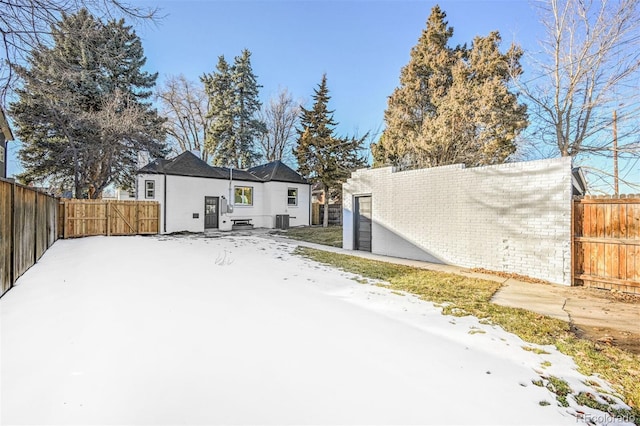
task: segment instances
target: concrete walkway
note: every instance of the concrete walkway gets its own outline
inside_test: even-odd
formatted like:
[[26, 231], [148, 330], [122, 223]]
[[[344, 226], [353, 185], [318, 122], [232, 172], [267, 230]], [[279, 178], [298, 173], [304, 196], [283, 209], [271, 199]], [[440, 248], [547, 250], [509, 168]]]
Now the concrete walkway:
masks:
[[640, 303], [624, 302], [614, 299], [608, 292], [568, 286], [526, 282], [511, 278], [506, 278], [495, 275], [474, 272], [466, 268], [454, 266], [379, 255], [366, 252], [349, 250], [291, 239], [283, 236], [264, 233], [266, 237], [309, 248], [430, 270], [451, 273], [476, 278], [500, 282], [502, 286], [493, 297], [492, 302], [504, 306], [520, 308], [569, 322], [578, 334], [595, 341], [619, 345], [636, 353], [640, 353]]

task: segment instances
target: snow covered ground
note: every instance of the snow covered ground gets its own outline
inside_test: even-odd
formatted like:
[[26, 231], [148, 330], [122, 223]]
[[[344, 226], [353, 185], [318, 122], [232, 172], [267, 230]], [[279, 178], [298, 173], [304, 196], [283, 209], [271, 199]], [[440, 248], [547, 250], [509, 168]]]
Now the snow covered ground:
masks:
[[[380, 287], [356, 282], [353, 276], [290, 254], [295, 246], [260, 237], [226, 236], [218, 239], [200, 236], [100, 237], [58, 241], [0, 302], [1, 328], [1, 424], [539, 424], [570, 425], [585, 422], [575, 416], [576, 407], [559, 407], [552, 392], [531, 383], [543, 374], [564, 378], [575, 390], [588, 389], [571, 359], [546, 346], [547, 355], [521, 349], [532, 346], [499, 328], [484, 324], [472, 317], [459, 318], [441, 315], [439, 308], [408, 295], [397, 294]], [[600, 423], [614, 420], [598, 411], [583, 408], [587, 417]]]

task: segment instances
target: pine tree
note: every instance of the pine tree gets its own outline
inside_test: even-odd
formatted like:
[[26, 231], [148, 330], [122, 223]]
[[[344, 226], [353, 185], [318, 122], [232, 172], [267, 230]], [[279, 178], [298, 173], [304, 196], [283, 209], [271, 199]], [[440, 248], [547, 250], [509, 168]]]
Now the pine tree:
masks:
[[261, 86], [257, 84], [257, 78], [253, 72], [250, 60], [251, 53], [245, 48], [240, 56], [235, 57], [233, 66], [229, 66], [224, 57], [220, 55], [216, 73], [202, 76], [205, 89], [210, 98], [210, 104], [209, 117], [212, 121], [208, 140], [205, 144], [210, 152], [214, 152], [213, 162], [217, 165], [232, 165], [238, 168], [250, 168], [260, 156], [256, 143], [265, 129], [264, 123], [256, 118], [261, 106], [258, 95]]
[[18, 100], [10, 106], [18, 134], [23, 143], [20, 156], [25, 172], [18, 178], [25, 182], [50, 181], [66, 187], [72, 186], [76, 197], [88, 196], [99, 197], [105, 187], [112, 183], [127, 187], [132, 186], [139, 151], [144, 150], [155, 156], [164, 155], [162, 121], [147, 101], [158, 75], [140, 71], [146, 61], [139, 37], [122, 20], [103, 23], [83, 9], [76, 14], [64, 16], [52, 29], [53, 45], [49, 48], [42, 45], [27, 58], [28, 67], [16, 67], [16, 71], [24, 81], [24, 86], [17, 91]]
[[230, 66], [223, 56], [219, 56], [215, 73], [202, 75], [201, 79], [205, 87], [205, 92], [209, 97], [209, 111], [207, 117], [210, 121], [210, 128], [206, 131], [205, 148], [206, 151], [213, 154], [213, 164], [225, 166], [237, 163], [234, 157], [235, 151], [233, 105], [234, 101], [234, 97]]
[[243, 168], [252, 167], [260, 157], [257, 142], [261, 136], [266, 130], [265, 124], [257, 118], [261, 105], [259, 98], [259, 88], [263, 87], [257, 84], [257, 79], [253, 72], [250, 60], [251, 53], [245, 48], [241, 55], [235, 58], [232, 73], [232, 78], [235, 88], [237, 126], [236, 137], [237, 142], [236, 147], [236, 155], [238, 167]]
[[[312, 97], [314, 102], [311, 109], [301, 108], [300, 126], [297, 130], [299, 136], [297, 147], [293, 150], [298, 163], [298, 170], [301, 174], [315, 183], [320, 183], [325, 195], [324, 200], [325, 212], [328, 212], [328, 204], [330, 191], [336, 191], [349, 176], [352, 171], [366, 164], [366, 160], [358, 154], [366, 135], [362, 138], [348, 137], [338, 137], [334, 135], [337, 124], [334, 120], [334, 111], [327, 109], [330, 98], [325, 74]], [[328, 214], [324, 214], [323, 227], [328, 227]]]
[[424, 155], [418, 147], [421, 145], [423, 123], [426, 118], [437, 113], [434, 102], [438, 96], [442, 96], [444, 87], [449, 83], [454, 51], [448, 47], [448, 43], [453, 34], [453, 27], [447, 27], [446, 14], [436, 5], [427, 21], [426, 29], [422, 33], [417, 45], [412, 48], [410, 62], [401, 70], [400, 85], [389, 98], [387, 109], [384, 116], [386, 127], [378, 143], [372, 145], [372, 153], [376, 163], [390, 163], [394, 165], [407, 167], [422, 165]]
[[527, 125], [525, 105], [518, 104], [517, 96], [508, 89], [512, 73], [521, 73], [519, 62], [522, 51], [513, 45], [505, 55], [499, 52], [500, 34], [494, 31], [486, 37], [476, 37], [470, 49], [466, 46], [449, 47], [448, 43], [453, 34], [453, 29], [445, 20], [446, 14], [436, 5], [428, 19], [427, 25], [416, 46], [412, 49], [410, 62], [402, 69], [399, 86], [390, 97], [385, 115], [386, 127], [378, 143], [371, 146], [376, 164], [390, 164], [406, 168], [415, 167], [429, 167], [457, 163], [463, 163], [469, 166], [492, 164], [503, 162], [516, 150], [515, 138]]

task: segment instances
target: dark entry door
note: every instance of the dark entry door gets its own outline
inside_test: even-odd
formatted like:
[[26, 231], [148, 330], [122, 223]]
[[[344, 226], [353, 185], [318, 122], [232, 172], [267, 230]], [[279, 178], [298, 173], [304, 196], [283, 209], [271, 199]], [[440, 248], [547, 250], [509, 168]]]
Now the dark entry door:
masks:
[[371, 230], [372, 226], [372, 196], [361, 196], [359, 197], [355, 197], [355, 246], [356, 250], [368, 251], [371, 252], [371, 244], [372, 234]]
[[205, 229], [218, 228], [218, 209], [219, 197], [205, 197]]

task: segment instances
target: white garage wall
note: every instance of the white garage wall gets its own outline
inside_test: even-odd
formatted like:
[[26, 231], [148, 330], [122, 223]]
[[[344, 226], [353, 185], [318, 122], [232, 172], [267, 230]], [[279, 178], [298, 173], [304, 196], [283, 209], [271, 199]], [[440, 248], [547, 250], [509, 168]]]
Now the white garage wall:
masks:
[[344, 226], [344, 249], [354, 249], [352, 202], [357, 195], [371, 195], [373, 216], [372, 233], [372, 252], [379, 254], [515, 273], [563, 284], [570, 285], [571, 265], [571, 204], [572, 190], [570, 157], [465, 169], [462, 165], [396, 172], [391, 167], [356, 171], [344, 186], [343, 202]]

